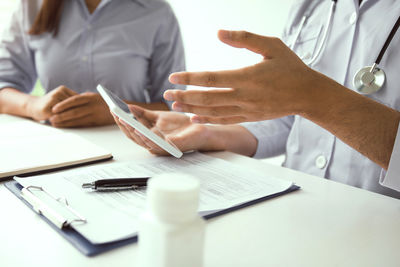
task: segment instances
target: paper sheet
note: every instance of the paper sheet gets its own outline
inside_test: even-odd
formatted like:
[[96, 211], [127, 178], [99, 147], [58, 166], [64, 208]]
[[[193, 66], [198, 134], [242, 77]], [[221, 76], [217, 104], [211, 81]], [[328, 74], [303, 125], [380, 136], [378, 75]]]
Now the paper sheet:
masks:
[[104, 166], [87, 167], [83, 169], [42, 176], [15, 179], [24, 186], [33, 185], [42, 186], [47, 190], [59, 196], [66, 196], [71, 206], [87, 219], [88, 223], [74, 225], [75, 229], [93, 243], [104, 243], [134, 236], [137, 231], [137, 218], [144, 209], [145, 201], [145, 190], [136, 190], [113, 192], [103, 192], [85, 191], [81, 188], [82, 184], [100, 179], [111, 178], [153, 176], [160, 173], [175, 172], [190, 174], [199, 179], [201, 186], [199, 212], [216, 211], [239, 205], [246, 202], [283, 191], [289, 188], [293, 183], [255, 172], [250, 169], [241, 167], [220, 159], [215, 158], [199, 153], [186, 154], [180, 159], [169, 157], [157, 157], [145, 160], [111, 164]]

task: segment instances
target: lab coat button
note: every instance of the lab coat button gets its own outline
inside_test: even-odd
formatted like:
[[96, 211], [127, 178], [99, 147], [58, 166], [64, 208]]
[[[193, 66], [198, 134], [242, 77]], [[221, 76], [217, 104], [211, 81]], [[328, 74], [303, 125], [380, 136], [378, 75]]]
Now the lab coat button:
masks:
[[325, 156], [321, 155], [317, 157], [315, 161], [315, 166], [318, 168], [322, 169], [326, 166], [327, 160]]
[[311, 59], [312, 56], [310, 52], [308, 52], [304, 55], [303, 55], [301, 59], [303, 60], [307, 60]]
[[350, 17], [349, 20], [349, 22], [352, 26], [357, 20], [357, 13], [355, 12], [353, 12]]

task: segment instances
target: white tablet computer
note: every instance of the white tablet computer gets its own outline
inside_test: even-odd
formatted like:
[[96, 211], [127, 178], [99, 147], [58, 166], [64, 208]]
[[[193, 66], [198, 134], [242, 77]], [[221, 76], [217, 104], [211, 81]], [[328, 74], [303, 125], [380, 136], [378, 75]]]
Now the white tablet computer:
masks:
[[98, 85], [97, 88], [98, 91], [109, 107], [112, 113], [116, 115], [129, 125], [131, 126], [160, 147], [169, 153], [179, 159], [183, 154], [173, 143], [165, 140], [153, 132], [137, 120], [133, 114], [130, 111], [126, 103], [113, 93], [102, 85]]

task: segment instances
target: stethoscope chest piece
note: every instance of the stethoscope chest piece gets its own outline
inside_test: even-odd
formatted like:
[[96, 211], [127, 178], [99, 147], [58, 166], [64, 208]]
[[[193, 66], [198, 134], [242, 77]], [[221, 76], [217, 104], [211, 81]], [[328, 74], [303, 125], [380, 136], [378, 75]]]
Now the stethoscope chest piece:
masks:
[[385, 82], [385, 74], [383, 70], [379, 68], [378, 68], [375, 63], [373, 66], [365, 67], [359, 70], [355, 75], [353, 80], [353, 84], [355, 88], [359, 93], [367, 95], [370, 94], [374, 93], [380, 90], [384, 84]]

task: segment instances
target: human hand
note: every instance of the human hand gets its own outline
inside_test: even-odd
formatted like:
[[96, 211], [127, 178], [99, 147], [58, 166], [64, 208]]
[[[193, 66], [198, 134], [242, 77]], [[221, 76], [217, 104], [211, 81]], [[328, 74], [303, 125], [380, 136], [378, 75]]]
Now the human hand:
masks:
[[98, 93], [86, 92], [85, 93], [74, 95], [55, 105], [52, 109], [52, 115], [49, 120], [52, 126], [57, 127], [81, 127], [98, 126], [112, 124], [114, 120], [107, 105]]
[[47, 120], [53, 115], [52, 108], [57, 104], [63, 101], [68, 98], [77, 94], [76, 92], [64, 86], [60, 86], [55, 89], [47, 93], [46, 95], [38, 97], [33, 97], [31, 101], [28, 104], [28, 111], [30, 116], [36, 121]]
[[163, 94], [166, 100], [175, 101], [172, 107], [177, 111], [194, 113], [198, 115], [191, 118], [193, 122], [228, 124], [249, 121], [256, 121], [276, 118], [288, 115], [301, 114], [311, 102], [313, 94], [310, 90], [322, 75], [307, 67], [296, 54], [289, 49], [280, 39], [261, 36], [243, 31], [220, 31], [218, 35], [221, 41], [236, 48], [245, 48], [263, 56], [263, 60], [259, 64], [235, 70], [208, 72], [187, 72], [175, 73], [170, 76], [170, 83], [212, 87], [216, 87], [220, 89], [183, 91], [177, 90], [168, 90]]
[[[220, 150], [208, 138], [209, 131], [207, 126], [200, 124], [195, 124], [191, 122], [189, 117], [181, 113], [166, 111], [150, 111], [134, 105], [128, 105], [131, 111], [140, 122], [157, 134], [167, 140], [175, 144], [181, 151], [202, 150]], [[149, 150], [151, 153], [159, 155], [168, 155], [168, 153], [161, 148], [115, 115], [113, 115], [116, 123], [125, 134], [129, 138], [139, 145]]]

